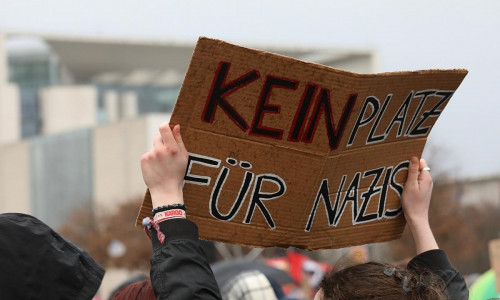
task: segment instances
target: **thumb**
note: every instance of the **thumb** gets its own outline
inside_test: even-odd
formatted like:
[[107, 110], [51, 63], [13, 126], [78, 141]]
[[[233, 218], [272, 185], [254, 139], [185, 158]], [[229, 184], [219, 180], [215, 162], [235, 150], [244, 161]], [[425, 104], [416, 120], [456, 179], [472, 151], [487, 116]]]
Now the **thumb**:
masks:
[[180, 125], [178, 124], [177, 126], [176, 124], [173, 130], [173, 134], [174, 138], [176, 141], [180, 150], [183, 152], [187, 152], [187, 151], [183, 142], [180, 131]]

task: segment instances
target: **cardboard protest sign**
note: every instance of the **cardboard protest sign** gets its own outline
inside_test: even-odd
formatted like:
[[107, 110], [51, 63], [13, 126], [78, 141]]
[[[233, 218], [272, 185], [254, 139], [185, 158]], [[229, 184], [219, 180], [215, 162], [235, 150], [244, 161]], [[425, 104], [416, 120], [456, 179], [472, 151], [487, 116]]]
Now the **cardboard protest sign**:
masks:
[[[467, 70], [439, 70], [374, 74], [356, 74], [273, 54], [241, 47], [212, 39], [200, 38], [194, 53], [171, 119], [171, 124], [181, 124], [182, 135], [190, 155], [184, 186], [184, 197], [188, 210], [188, 218], [198, 224], [200, 238], [257, 247], [277, 246], [310, 249], [334, 248], [389, 240], [400, 237], [405, 224], [399, 199], [406, 179], [409, 157], [421, 155], [430, 130], [466, 74]], [[147, 194], [136, 222], [151, 214], [151, 200]]]
[[500, 239], [494, 239], [496, 240], [491, 240], [489, 243], [489, 254], [491, 267], [494, 271], [495, 272], [496, 284], [496, 290], [500, 292]]

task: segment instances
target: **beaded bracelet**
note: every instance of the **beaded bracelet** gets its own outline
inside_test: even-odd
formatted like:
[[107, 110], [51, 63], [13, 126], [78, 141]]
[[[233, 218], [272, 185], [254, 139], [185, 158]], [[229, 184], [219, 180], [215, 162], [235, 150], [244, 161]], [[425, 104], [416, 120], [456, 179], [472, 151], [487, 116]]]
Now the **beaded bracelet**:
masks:
[[152, 212], [153, 217], [156, 213], [161, 212], [167, 211], [173, 209], [181, 209], [185, 211], [186, 211], [186, 206], [183, 204], [177, 203], [175, 204], [166, 205], [155, 207], [152, 211]]

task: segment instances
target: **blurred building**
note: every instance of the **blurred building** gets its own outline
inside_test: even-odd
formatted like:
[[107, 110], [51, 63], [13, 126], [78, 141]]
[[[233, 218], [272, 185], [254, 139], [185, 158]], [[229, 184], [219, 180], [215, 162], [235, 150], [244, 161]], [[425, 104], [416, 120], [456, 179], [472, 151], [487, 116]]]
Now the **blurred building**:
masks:
[[500, 174], [498, 175], [492, 175], [468, 178], [461, 180], [442, 183], [445, 185], [451, 187], [455, 195], [455, 198], [462, 204], [466, 206], [483, 205], [487, 205], [500, 207]]
[[[81, 207], [99, 211], [111, 209], [122, 201], [142, 196], [145, 190], [139, 164], [140, 156], [151, 147], [153, 134], [161, 122], [168, 121], [194, 49], [194, 44], [159, 41], [98, 39], [42, 35], [8, 34], [0, 34], [0, 166], [0, 212], [17, 211], [33, 214], [54, 227], [61, 225], [72, 211]], [[358, 73], [374, 73], [377, 69], [377, 57], [375, 52], [322, 48], [253, 47]]]

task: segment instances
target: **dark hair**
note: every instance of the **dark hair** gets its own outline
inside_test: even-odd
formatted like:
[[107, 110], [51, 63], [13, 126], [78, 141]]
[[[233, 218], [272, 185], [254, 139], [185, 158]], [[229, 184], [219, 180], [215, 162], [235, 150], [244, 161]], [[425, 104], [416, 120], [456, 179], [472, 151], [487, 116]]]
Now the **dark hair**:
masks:
[[357, 265], [335, 272], [330, 272], [325, 275], [320, 285], [323, 292], [322, 300], [354, 300], [373, 299], [396, 300], [406, 299], [411, 300], [444, 300], [448, 298], [445, 290], [443, 281], [435, 275], [427, 271], [422, 270], [416, 271], [405, 270], [390, 265], [372, 262]]
[[113, 294], [110, 300], [134, 300], [138, 299], [143, 300], [157, 300], [150, 280], [148, 279], [135, 282], [128, 285]]

